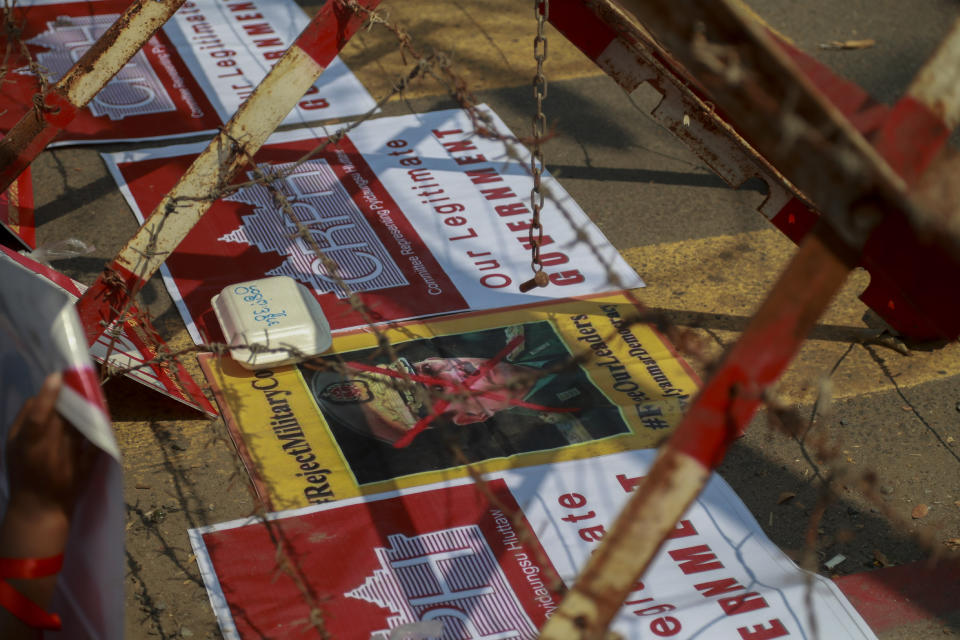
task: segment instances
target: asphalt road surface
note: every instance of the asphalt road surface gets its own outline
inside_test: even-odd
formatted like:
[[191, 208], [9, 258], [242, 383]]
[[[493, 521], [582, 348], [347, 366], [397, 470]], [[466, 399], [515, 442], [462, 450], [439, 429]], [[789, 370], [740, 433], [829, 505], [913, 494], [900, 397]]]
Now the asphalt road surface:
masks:
[[[869, 279], [858, 271], [821, 320], [776, 392], [780, 402], [809, 421], [806, 440], [799, 441], [769, 428], [766, 414], [759, 415], [746, 436], [736, 443], [720, 469], [776, 544], [799, 561], [810, 536], [814, 566], [825, 575], [858, 573], [886, 565], [904, 565], [948, 550], [947, 541], [960, 537], [960, 344], [923, 345], [903, 352], [871, 342], [883, 325], [857, 298]], [[545, 147], [546, 165], [647, 282], [639, 298], [680, 326], [695, 327], [716, 354], [734, 342], [795, 247], [755, 210], [764, 195], [757, 184], [731, 190], [552, 28], [546, 69], [550, 83], [544, 108], [555, 135]], [[186, 536], [187, 528], [242, 517], [255, 509], [244, 476], [222, 424], [207, 421], [126, 381], [109, 381], [107, 393], [124, 459], [128, 521], [126, 630], [129, 638], [220, 637]], [[894, 102], [960, 13], [956, 1], [897, 2], [890, 0], [806, 1], [753, 0], [750, 5], [774, 29], [883, 101]], [[490, 105], [516, 134], [528, 136], [534, 107], [532, 92], [534, 19], [532, 7], [514, 0], [385, 2], [391, 21], [405, 25], [420, 49], [446, 51], [478, 100]], [[137, 227], [133, 217], [94, 148], [65, 148], [43, 153], [33, 165], [40, 244], [74, 236], [97, 246], [93, 255], [56, 262], [54, 266], [89, 284]], [[405, 68], [392, 33], [376, 28], [357, 34], [342, 56], [375, 98], [384, 94]], [[143, 292], [143, 301], [172, 345], [186, 345], [189, 339], [158, 278]], [[443, 87], [424, 79], [384, 107], [386, 115], [454, 106]], [[882, 638], [960, 638], [960, 608], [948, 617], [900, 624], [880, 634]], [[819, 522], [810, 525], [825, 476], [833, 474], [835, 495]], [[818, 48], [831, 40], [875, 39], [874, 47], [837, 51]], [[869, 501], [856, 487], [869, 470], [878, 474], [879, 502]], [[822, 564], [839, 553], [847, 558], [830, 573]], [[957, 296], [957, 282], [943, 282], [943, 296]], [[919, 503], [930, 507], [925, 518], [910, 517]], [[828, 399], [813, 416], [816, 397]], [[824, 460], [821, 443], [835, 455]]]

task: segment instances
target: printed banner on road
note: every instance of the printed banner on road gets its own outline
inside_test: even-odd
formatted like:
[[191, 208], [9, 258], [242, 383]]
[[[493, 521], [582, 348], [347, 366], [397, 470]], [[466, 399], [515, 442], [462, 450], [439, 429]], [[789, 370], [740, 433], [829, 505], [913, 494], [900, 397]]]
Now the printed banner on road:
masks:
[[[209, 595], [225, 638], [298, 638], [319, 607], [329, 637], [385, 640], [395, 637], [532, 639], [560, 603], [562, 585], [570, 586], [642, 476], [648, 472], [656, 452], [646, 450], [490, 473], [482, 485], [463, 479], [276, 514], [264, 521], [252, 518], [190, 531], [190, 537]], [[700, 497], [686, 512], [616, 616], [611, 628], [625, 638], [740, 640], [817, 637], [826, 640], [871, 639], [875, 636], [831, 581], [802, 571], [772, 544], [730, 486], [715, 474]]]
[[618, 294], [579, 300], [566, 300], [500, 311], [470, 314], [405, 325], [386, 332], [398, 360], [379, 348], [377, 336], [367, 331], [334, 336], [333, 355], [298, 366], [249, 372], [228, 357], [203, 356], [200, 361], [259, 494], [272, 509], [291, 508], [465, 475], [465, 460], [486, 471], [656, 446], [678, 422], [699, 381], [665, 338], [648, 325], [630, 322], [640, 312], [631, 296]]
[[[117, 370], [124, 371], [126, 376], [159, 392], [211, 416], [217, 416], [216, 410], [181, 363], [177, 359], [163, 360], [157, 358], [166, 344], [135, 307], [131, 307], [124, 322], [115, 324], [90, 346], [89, 353], [100, 364], [108, 363]], [[83, 293], [86, 287], [52, 268], [4, 247], [0, 247], [0, 260], [11, 262], [28, 272], [51, 283], [63, 291], [75, 302]]]
[[[334, 331], [365, 325], [364, 317], [351, 305], [340, 279], [369, 307], [376, 321], [393, 321], [471, 310], [496, 308], [642, 286], [642, 281], [558, 183], [547, 175], [544, 182], [563, 208], [548, 200], [543, 211], [545, 230], [541, 256], [552, 284], [524, 295], [517, 285], [531, 277], [528, 155], [510, 159], [501, 142], [474, 135], [470, 117], [459, 110], [367, 120], [348, 133], [339, 143], [303, 159], [323, 141], [315, 130], [276, 133], [254, 158], [265, 175], [286, 177], [276, 183], [319, 248], [338, 265], [335, 272], [315, 252], [314, 245], [298, 237], [267, 185], [256, 182], [253, 168], [240, 173], [237, 189], [215, 203], [163, 265], [164, 278], [196, 342], [222, 340], [209, 300], [230, 284], [273, 275], [292, 276], [313, 290]], [[107, 163], [141, 223], [203, 148], [194, 144], [105, 155]], [[505, 125], [491, 113], [498, 130], [507, 133]]]
[[[52, 146], [75, 143], [147, 140], [215, 133], [234, 113], [310, 20], [292, 0], [246, 0], [240, 1], [188, 0], [60, 134]], [[128, 0], [98, 0], [94, 2], [27, 1], [10, 8], [12, 22], [23, 25], [17, 36], [31, 54], [28, 60], [14, 42], [4, 44], [11, 54], [4, 92], [0, 93], [0, 130], [7, 132], [32, 105], [40, 87], [36, 69], [45, 69], [51, 83], [62, 77], [128, 7]], [[336, 59], [283, 123], [302, 124], [357, 115], [373, 109], [375, 101], [340, 60]]]

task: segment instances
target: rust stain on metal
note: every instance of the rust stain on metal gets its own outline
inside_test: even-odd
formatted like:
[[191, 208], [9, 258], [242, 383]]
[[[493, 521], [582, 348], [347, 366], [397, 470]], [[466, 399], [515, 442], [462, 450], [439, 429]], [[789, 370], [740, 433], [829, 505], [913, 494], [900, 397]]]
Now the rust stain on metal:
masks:
[[119, 17], [85, 53], [76, 64], [77, 75], [85, 75], [93, 72], [104, 65], [119, 70], [168, 19], [182, 5], [184, 0], [153, 1], [152, 5], [163, 4], [163, 11], [156, 17], [149, 19], [140, 15], [144, 10], [145, 0], [137, 0]]

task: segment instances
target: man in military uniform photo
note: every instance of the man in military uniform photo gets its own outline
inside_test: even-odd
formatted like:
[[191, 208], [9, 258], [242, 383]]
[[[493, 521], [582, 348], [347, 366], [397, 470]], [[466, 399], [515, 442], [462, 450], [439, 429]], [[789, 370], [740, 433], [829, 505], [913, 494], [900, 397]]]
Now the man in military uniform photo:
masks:
[[543, 451], [629, 432], [629, 428], [615, 405], [595, 386], [548, 320], [531, 323], [395, 344], [399, 358], [393, 362], [375, 348], [341, 355], [340, 359], [328, 358], [327, 369], [303, 367], [303, 374], [322, 413], [359, 483], [373, 482], [413, 473], [460, 465], [451, 452], [456, 447], [472, 462], [534, 451]]

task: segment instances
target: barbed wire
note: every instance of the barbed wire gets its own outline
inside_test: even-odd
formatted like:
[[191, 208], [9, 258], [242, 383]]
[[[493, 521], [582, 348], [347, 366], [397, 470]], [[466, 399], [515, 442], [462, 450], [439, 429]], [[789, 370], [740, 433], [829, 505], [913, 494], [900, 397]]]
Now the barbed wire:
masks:
[[[387, 10], [370, 10], [353, 0], [336, 0], [367, 21], [367, 30], [384, 29], [393, 36], [406, 70], [368, 112], [337, 130], [299, 159], [282, 170], [256, 163], [252, 157], [245, 158], [255, 179], [220, 183], [215, 200], [258, 183], [269, 190], [281, 215], [296, 228], [288, 240], [301, 239], [321, 261], [325, 271], [345, 295], [352, 309], [362, 316], [365, 327], [373, 333], [378, 350], [392, 363], [398, 360], [395, 333], [407, 339], [418, 338], [399, 322], [380, 322], [359, 294], [353, 291], [341, 274], [340, 266], [325, 251], [296, 214], [282, 188], [283, 181], [306, 161], [336, 146], [351, 131], [374, 116], [391, 100], [402, 98], [412, 83], [432, 77], [470, 117], [475, 135], [502, 143], [507, 157], [518, 162], [533, 179], [537, 177], [520, 146], [548, 141], [554, 134], [547, 129], [545, 118], [531, 140], [498, 131], [489, 113], [479, 108], [476, 96], [445, 53], [434, 51], [425, 53], [418, 49], [408, 30], [390, 20]], [[763, 399], [769, 426], [796, 440], [820, 482], [817, 502], [809, 518], [805, 537], [803, 566], [816, 570], [817, 530], [828, 505], [840, 498], [833, 486], [840, 480], [852, 483], [891, 522], [904, 531], [909, 523], [895, 512], [880, 496], [877, 472], [870, 470], [854, 473], [836, 464], [839, 449], [825, 434], [807, 439], [829, 395], [829, 386], [822, 385], [809, 420], [768, 390]], [[117, 326], [131, 318], [146, 328], [146, 335], [158, 338], [145, 311], [136, 307], [133, 295], [127, 296], [114, 327], [105, 332], [113, 338], [107, 348], [107, 362], [102, 371], [102, 382], [153, 365], [166, 367], [175, 362], [183, 364], [185, 356], [202, 352], [222, 356], [230, 352], [231, 344], [205, 343], [174, 350], [155, 338], [156, 358], [123, 368], [108, 364], [116, 349]], [[283, 532], [267, 514], [264, 502], [257, 499], [256, 515], [275, 545], [277, 569], [292, 579], [309, 609], [309, 619], [303, 622], [327, 638], [323, 595], [315, 591], [303, 568], [291, 557]], [[709, 373], [721, 359], [708, 353], [698, 331], [675, 324], [666, 312], [640, 311], [623, 318], [624, 326], [652, 325], [675, 345], [680, 354], [690, 358]], [[488, 501], [508, 516], [523, 541], [536, 539], [521, 513], [498, 500], [460, 445], [448, 440], [452, 455], [461, 464]], [[546, 182], [542, 191], [567, 223], [576, 229], [576, 242], [587, 245], [606, 273], [609, 286], [622, 289], [622, 284], [603, 248], [575, 224], [576, 217]], [[0, 69], [0, 81], [5, 77], [15, 42], [38, 80], [40, 100], [48, 85], [44, 71], [31, 57], [25, 43], [20, 41], [20, 27], [13, 19], [15, 5], [4, 4], [4, 30], [7, 40]], [[471, 388], [435, 389], [416, 383], [404, 369], [399, 378], [391, 378], [386, 382], [395, 389], [414, 392], [431, 408], [436, 400], [461, 400], [477, 395]], [[501, 390], [528, 385], [545, 376], [586, 365], [593, 356], [588, 352], [546, 369], [516, 376], [494, 387]], [[177, 206], [191, 199], [170, 200], [143, 256], [144, 263], [131, 269], [138, 277], [146, 274], [148, 260], [156, 256], [156, 241], [166, 217], [176, 215]], [[350, 369], [342, 359], [314, 358], [302, 363], [305, 368], [331, 369], [360, 379], [371, 374]], [[281, 352], [301, 360], [304, 355], [290, 345], [247, 345], [251, 354]], [[945, 552], [930, 535], [915, 534], [917, 542], [937, 559]], [[551, 591], [562, 591], [562, 583], [556, 574], [551, 576]], [[552, 566], [539, 547], [534, 544], [541, 566]], [[245, 475], [240, 458], [235, 459], [238, 474]], [[126, 288], [123, 279], [115, 273], [115, 285]], [[813, 459], [821, 460], [828, 470], [822, 471]], [[817, 635], [816, 619], [808, 621]], [[240, 150], [240, 141], [229, 140]], [[807, 595], [812, 598], [812, 582]]]

